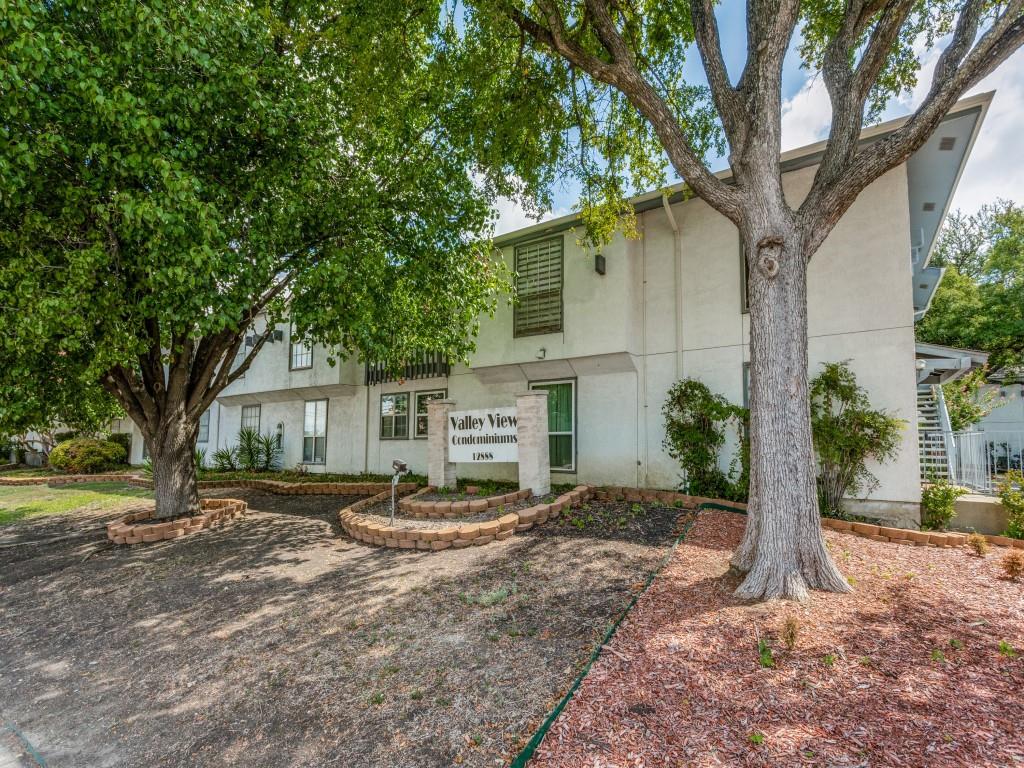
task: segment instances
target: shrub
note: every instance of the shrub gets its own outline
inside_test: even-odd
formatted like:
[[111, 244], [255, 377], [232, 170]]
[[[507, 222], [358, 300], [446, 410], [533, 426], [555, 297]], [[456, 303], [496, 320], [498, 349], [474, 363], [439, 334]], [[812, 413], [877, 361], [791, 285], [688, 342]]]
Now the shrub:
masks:
[[108, 471], [124, 464], [127, 459], [127, 453], [122, 445], [110, 441], [85, 438], [79, 438], [60, 443], [51, 451], [49, 459], [52, 466], [63, 471], [75, 474], [88, 474]]
[[922, 488], [921, 513], [921, 529], [941, 531], [946, 529], [955, 514], [955, 502], [961, 496], [968, 493], [967, 489], [950, 483], [942, 478]]
[[977, 533], [973, 533], [968, 536], [967, 544], [974, 552], [979, 557], [983, 557], [989, 552], [989, 546], [988, 542], [982, 534]]
[[1002, 481], [998, 487], [1000, 502], [1007, 514], [1008, 520], [1006, 535], [1018, 539], [1024, 539], [1024, 473], [1019, 470], [1011, 470], [1005, 474]]
[[279, 467], [282, 450], [277, 441], [276, 437], [269, 434], [260, 434], [257, 430], [250, 428], [242, 428], [238, 434], [238, 445], [235, 449], [235, 460], [237, 464], [237, 468], [243, 471], [256, 472], [270, 471]]
[[983, 392], [988, 370], [986, 365], [948, 383], [942, 385], [943, 394], [952, 429], [955, 432], [964, 431], [991, 413], [998, 395], [995, 391]]
[[1015, 549], [1002, 558], [1001, 565], [1003, 570], [1007, 578], [1013, 581], [1017, 581], [1024, 573], [1024, 552]]
[[222, 448], [215, 451], [213, 455], [213, 462], [214, 468], [218, 471], [238, 471], [237, 452], [237, 447], [231, 447], [229, 448]]
[[865, 495], [877, 486], [877, 480], [867, 468], [868, 461], [884, 462], [892, 460], [897, 454], [905, 422], [883, 411], [872, 409], [866, 391], [858, 385], [854, 374], [846, 362], [825, 363], [823, 370], [810, 382], [810, 400], [813, 440], [818, 463], [817, 483], [820, 509], [822, 513], [832, 515], [840, 512], [841, 499], [852, 494]]
[[[671, 457], [679, 461], [685, 477], [686, 489], [688, 494], [742, 501], [747, 500], [749, 475], [749, 449], [745, 429], [749, 416], [748, 409], [733, 405], [720, 395], [711, 392], [705, 384], [693, 379], [682, 379], [671, 388], [663, 408], [666, 432], [663, 444]], [[731, 427], [738, 432], [741, 444], [739, 455], [733, 458], [728, 475], [719, 468], [719, 452], [725, 441], [726, 430]]]
[[130, 449], [132, 436], [131, 433], [113, 433], [106, 437], [107, 441], [121, 445], [124, 449], [127, 457], [130, 453]]
[[799, 638], [800, 626], [800, 621], [796, 616], [790, 615], [785, 620], [782, 634], [782, 638], [786, 646], [787, 650], [792, 651], [795, 647]]

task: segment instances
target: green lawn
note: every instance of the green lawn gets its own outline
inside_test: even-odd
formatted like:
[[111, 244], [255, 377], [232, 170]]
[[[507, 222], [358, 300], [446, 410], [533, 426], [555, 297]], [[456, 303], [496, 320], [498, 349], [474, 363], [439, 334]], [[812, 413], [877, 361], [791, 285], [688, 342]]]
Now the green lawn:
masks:
[[[0, 477], [14, 478], [25, 477], [57, 477], [68, 474], [74, 474], [59, 471], [49, 467], [22, 467], [17, 469], [7, 470], [0, 472]], [[116, 469], [94, 474], [121, 474], [135, 472], [139, 470], [128, 465], [125, 465]]]
[[0, 487], [0, 526], [43, 515], [61, 514], [80, 509], [99, 511], [115, 509], [134, 499], [152, 497], [152, 492], [145, 489], [132, 487], [118, 483], [87, 483], [54, 488], [43, 486]]

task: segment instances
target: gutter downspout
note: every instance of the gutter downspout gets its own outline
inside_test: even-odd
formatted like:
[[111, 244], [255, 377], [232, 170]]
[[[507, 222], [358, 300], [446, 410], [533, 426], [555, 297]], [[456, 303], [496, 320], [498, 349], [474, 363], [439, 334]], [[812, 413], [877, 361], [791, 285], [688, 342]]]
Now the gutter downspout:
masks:
[[683, 340], [682, 283], [682, 245], [681, 234], [667, 195], [662, 195], [662, 203], [669, 223], [673, 231], [674, 254], [673, 258], [675, 287], [673, 304], [675, 324], [676, 380], [683, 379]]

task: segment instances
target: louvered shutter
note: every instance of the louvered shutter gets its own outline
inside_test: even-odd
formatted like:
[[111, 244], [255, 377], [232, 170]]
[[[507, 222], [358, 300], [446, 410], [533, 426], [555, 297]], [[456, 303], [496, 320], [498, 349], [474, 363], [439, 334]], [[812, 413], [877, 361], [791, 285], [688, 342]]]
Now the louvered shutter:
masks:
[[563, 239], [559, 237], [518, 246], [515, 250], [515, 267], [517, 274], [517, 292], [518, 300], [514, 313], [514, 336], [523, 336], [562, 331], [563, 307], [562, 297]]

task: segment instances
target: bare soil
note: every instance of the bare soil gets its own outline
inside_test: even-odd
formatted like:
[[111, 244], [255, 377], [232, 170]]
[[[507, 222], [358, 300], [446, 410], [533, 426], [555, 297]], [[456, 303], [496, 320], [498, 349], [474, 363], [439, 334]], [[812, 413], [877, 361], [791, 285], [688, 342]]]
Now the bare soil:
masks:
[[561, 519], [487, 547], [432, 553], [368, 547], [343, 537], [335, 513], [355, 499], [342, 496], [280, 496], [228, 488], [208, 495], [246, 499], [249, 515], [224, 527], [164, 542], [125, 549], [105, 542], [103, 524], [125, 512], [81, 516], [75, 513], [17, 523], [0, 530], [7, 547], [0, 547], [0, 718], [17, 726], [51, 766], [343, 766], [347, 768], [423, 768], [506, 764], [569, 685], [601, 636], [666, 552], [679, 510], [656, 508], [632, 529], [577, 525]]

